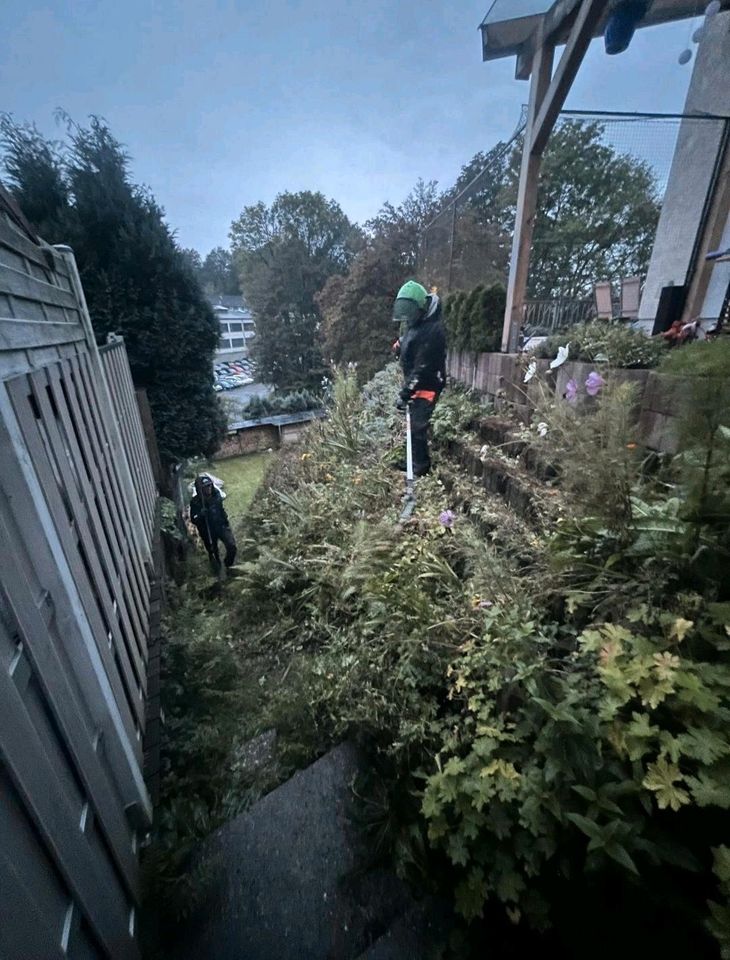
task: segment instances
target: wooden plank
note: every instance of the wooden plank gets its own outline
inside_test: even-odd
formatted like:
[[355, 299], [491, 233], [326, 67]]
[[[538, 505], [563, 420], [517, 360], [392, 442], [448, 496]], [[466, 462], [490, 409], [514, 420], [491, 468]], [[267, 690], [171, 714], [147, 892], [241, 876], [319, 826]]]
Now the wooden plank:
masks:
[[95, 381], [91, 374], [88, 355], [80, 355], [70, 361], [77, 385], [80, 389], [80, 396], [86, 396], [86, 403], [81, 404], [82, 413], [86, 420], [88, 431], [93, 443], [97, 443], [99, 451], [97, 463], [103, 476], [107, 478], [108, 501], [112, 518], [116, 526], [118, 539], [122, 546], [125, 569], [130, 573], [130, 587], [142, 619], [146, 623], [149, 600], [150, 584], [142, 559], [136, 547], [136, 541], [130, 534], [127, 507], [123, 491], [119, 465], [115, 462], [114, 451], [100, 407], [100, 395], [97, 391]]
[[91, 584], [96, 600], [100, 605], [113, 638], [113, 642], [125, 688], [139, 727], [143, 730], [144, 720], [143, 702], [139, 695], [139, 686], [143, 672], [130, 656], [130, 649], [122, 632], [118, 614], [120, 610], [115, 610], [112, 597], [102, 569], [102, 558], [108, 554], [100, 555], [101, 543], [96, 542], [93, 529], [94, 517], [90, 515], [82, 502], [75, 477], [71, 470], [65, 444], [47, 395], [45, 369], [27, 376], [33, 395], [40, 410], [47, 435], [65, 491], [69, 501], [76, 531], [83, 547], [90, 574]]
[[70, 808], [34, 729], [27, 716], [19, 693], [11, 677], [4, 671], [0, 671], [0, 756], [38, 831], [64, 880], [83, 910], [104, 947], [115, 960], [140, 960], [138, 946], [129, 935], [126, 910], [106, 884], [83, 834], [80, 829], [76, 812]]
[[135, 491], [143, 518], [148, 539], [152, 537], [152, 528], [154, 513], [150, 503], [151, 490], [154, 485], [151, 466], [142, 430], [142, 422], [140, 418], [126, 352], [123, 342], [118, 347], [113, 356], [120, 400], [122, 405], [121, 412], [121, 426], [127, 437], [127, 443], [136, 465], [135, 484]]
[[66, 549], [37, 472], [13, 409], [7, 385], [0, 385], [0, 448], [5, 452], [0, 461], [0, 490], [7, 504], [13, 508], [7, 519], [18, 524], [12, 539], [16, 545], [33, 544], [32, 553], [17, 549], [15, 553], [29, 583], [33, 583], [37, 600], [43, 599], [45, 608], [52, 611], [59, 634], [65, 641], [57, 649], [66, 666], [68, 676], [75, 680], [79, 701], [86, 706], [88, 728], [101, 738], [106, 761], [114, 772], [114, 783], [125, 809], [135, 804], [145, 814], [147, 826], [151, 823], [151, 810], [141, 773], [141, 750], [137, 749], [136, 733], [132, 718], [121, 690], [119, 676], [107, 669], [105, 659], [111, 655], [98, 611], [93, 606], [91, 620], [86, 612], [82, 595], [83, 582], [75, 567], [63, 562]]
[[136, 482], [136, 494], [149, 528], [151, 518], [147, 509], [145, 497], [141, 496], [140, 485], [148, 482], [148, 458], [134, 430], [135, 421], [138, 417], [131, 379], [128, 375], [128, 365], [126, 354], [122, 355], [123, 346], [120, 342], [118, 347], [107, 355], [113, 372], [112, 381], [114, 386], [112, 391], [117, 408], [119, 423], [131, 461], [134, 465]]
[[[95, 402], [89, 408], [90, 412], [97, 417], [97, 427], [105, 450], [108, 467], [116, 486], [116, 502], [120, 517], [124, 519], [123, 526], [129, 541], [130, 554], [134, 561], [139, 575], [140, 589], [146, 611], [149, 597], [149, 579], [143, 563], [143, 556], [139, 549], [139, 541], [131, 527], [130, 497], [135, 497], [135, 504], [138, 509], [131, 473], [131, 469], [123, 444], [123, 439], [120, 431], [118, 435], [120, 445], [117, 449], [113, 435], [114, 427], [119, 431], [119, 427], [113, 407], [113, 399], [108, 388], [102, 390], [92, 370], [90, 357], [84, 356], [79, 364], [79, 371], [84, 380], [89, 396], [94, 398]], [[129, 492], [127, 487], [125, 474], [129, 474]], [[120, 463], [120, 457], [125, 458]]]
[[[87, 793], [130, 897], [138, 902], [140, 896], [137, 864], [132, 854], [129, 832], [119, 801], [115, 798], [98, 755], [89, 739], [73, 687], [68, 683], [66, 672], [54, 646], [59, 641], [46, 626], [36, 604], [29, 584], [17, 566], [11, 566], [3, 573], [3, 581], [9, 588], [4, 591], [7, 603], [18, 623], [25, 652], [29, 658], [37, 681], [50, 708], [74, 766], [76, 775]], [[0, 516], [6, 544], [13, 542], [4, 518]]]
[[605, 10], [605, 0], [583, 0], [570, 33], [566, 46], [551, 82], [541, 101], [538, 114], [533, 124], [528, 121], [527, 133], [530, 137], [530, 153], [538, 156], [542, 154], [584, 58], [599, 22]]
[[5, 960], [26, 960], [30, 957], [46, 960], [67, 960], [67, 955], [61, 948], [62, 929], [56, 929], [36, 906], [39, 891], [35, 887], [31, 890], [24, 884], [16, 867], [18, 861], [13, 862], [5, 850], [0, 847], [0, 889], [2, 896], [3, 921], [0, 925], [0, 956]]
[[[113, 538], [115, 545], [116, 567], [125, 597], [135, 596], [129, 579], [133, 574], [128, 565], [129, 553], [129, 546], [113, 504], [113, 492], [104, 465], [104, 458], [93, 425], [87, 422], [82, 411], [88, 408], [89, 402], [74, 372], [75, 368], [72, 362], [65, 362], [63, 368], [68, 386], [67, 393], [71, 413], [90, 473], [92, 486], [101, 493], [98, 502], [104, 525], [110, 540]], [[145, 658], [149, 626], [143, 610], [139, 610], [136, 601], [132, 606], [140, 634], [139, 640], [141, 657]]]
[[83, 327], [79, 323], [65, 322], [37, 321], [0, 317], [0, 350], [33, 349], [40, 346], [48, 346], [81, 341], [85, 339]]
[[531, 148], [531, 133], [538, 112], [550, 83], [554, 56], [554, 47], [542, 42], [535, 56], [534, 69], [531, 84], [527, 123], [518, 191], [516, 213], [501, 348], [504, 353], [515, 348], [521, 321], [528, 276], [532, 239], [536, 214], [541, 158]]
[[[76, 430], [69, 413], [66, 396], [61, 384], [61, 375], [57, 364], [38, 372], [33, 378], [47, 382], [51, 389], [71, 456], [71, 460], [75, 463], [80, 496], [90, 522], [91, 532], [96, 545], [95, 554], [106, 572], [105, 581], [98, 585], [99, 590], [105, 589], [107, 579], [111, 590], [111, 597], [116, 604], [121, 623], [121, 638], [134, 669], [136, 681], [142, 689], [146, 692], [146, 674], [140, 651], [146, 646], [146, 632], [136, 616], [136, 610], [127, 608], [127, 599], [120, 587], [119, 575], [112, 550], [118, 545], [108, 540], [106, 526], [102, 520], [94, 486], [86, 472], [85, 459], [79, 446]], [[136, 622], [133, 628], [132, 619]]]
[[60, 495], [55, 477], [27, 402], [29, 389], [25, 376], [7, 383], [6, 386], [36, 474], [40, 484], [77, 589], [102, 663], [129, 742], [139, 760], [142, 754], [130, 706], [124, 691], [121, 678], [108, 643], [107, 632], [98, 603], [91, 589], [76, 543], [77, 532], [72, 527], [68, 519], [65, 505]]
[[79, 307], [73, 294], [53, 284], [40, 281], [20, 271], [5, 267], [0, 270], [0, 291], [18, 298], [74, 309]]

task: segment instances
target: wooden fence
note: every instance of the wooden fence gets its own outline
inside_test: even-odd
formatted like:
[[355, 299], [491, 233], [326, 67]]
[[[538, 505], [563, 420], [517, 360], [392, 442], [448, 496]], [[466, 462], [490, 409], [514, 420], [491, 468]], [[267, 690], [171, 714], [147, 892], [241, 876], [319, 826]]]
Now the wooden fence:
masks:
[[152, 570], [150, 562], [156, 495], [122, 341], [113, 343], [102, 359], [96, 347], [73, 255], [64, 248], [52, 249], [38, 240], [7, 196], [0, 190], [0, 663], [0, 957], [4, 960], [45, 960], [67, 958], [122, 960], [140, 957], [134, 928], [139, 904], [138, 847], [151, 822], [151, 807], [142, 772]]

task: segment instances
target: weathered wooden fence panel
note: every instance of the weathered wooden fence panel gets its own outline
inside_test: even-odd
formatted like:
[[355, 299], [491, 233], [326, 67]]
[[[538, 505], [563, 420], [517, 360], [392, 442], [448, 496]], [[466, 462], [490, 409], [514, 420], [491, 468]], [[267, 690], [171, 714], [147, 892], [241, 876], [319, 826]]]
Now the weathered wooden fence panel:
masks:
[[103, 362], [96, 347], [72, 254], [40, 243], [0, 187], [0, 556], [0, 836], [0, 886], [3, 896], [0, 942], [1, 960], [42, 960], [67, 957], [138, 960], [135, 919], [139, 904], [138, 847], [152, 816], [142, 771], [152, 570], [149, 563], [157, 497], [122, 341], [115, 342]]

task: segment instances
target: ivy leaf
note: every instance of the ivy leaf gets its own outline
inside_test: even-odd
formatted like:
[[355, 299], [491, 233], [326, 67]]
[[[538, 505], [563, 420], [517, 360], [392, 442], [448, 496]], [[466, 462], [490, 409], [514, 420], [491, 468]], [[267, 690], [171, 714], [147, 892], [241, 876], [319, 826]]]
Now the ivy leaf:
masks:
[[572, 790], [590, 803], [594, 803], [598, 800], [596, 792], [587, 787], [579, 785], [573, 785]]
[[601, 846], [604, 840], [603, 832], [597, 823], [577, 813], [568, 813], [565, 818], [573, 823], [587, 836]]
[[648, 766], [647, 773], [642, 782], [643, 786], [654, 793], [659, 809], [664, 809], [668, 807], [675, 811], [679, 810], [681, 806], [690, 802], [690, 798], [686, 791], [675, 786], [675, 782], [683, 781], [684, 777], [676, 764], [670, 764], [666, 758], [662, 757]]
[[681, 643], [689, 630], [694, 626], [694, 621], [688, 620], [680, 617], [675, 620], [670, 631], [670, 638], [675, 640], [679, 643]]
[[604, 848], [604, 852], [616, 862], [632, 873], [638, 876], [639, 872], [633, 860], [624, 847], [616, 843], [607, 843]]
[[711, 778], [705, 774], [701, 774], [698, 778], [692, 777], [686, 779], [694, 800], [699, 807], [716, 806], [725, 809], [730, 809], [730, 787]]
[[478, 867], [471, 870], [468, 875], [455, 889], [455, 907], [458, 913], [469, 921], [482, 916], [484, 906], [488, 892], [488, 887], [482, 868]]
[[688, 728], [687, 732], [679, 735], [676, 739], [683, 754], [699, 761], [705, 765], [710, 765], [730, 752], [730, 744], [726, 736], [707, 728], [693, 728]]

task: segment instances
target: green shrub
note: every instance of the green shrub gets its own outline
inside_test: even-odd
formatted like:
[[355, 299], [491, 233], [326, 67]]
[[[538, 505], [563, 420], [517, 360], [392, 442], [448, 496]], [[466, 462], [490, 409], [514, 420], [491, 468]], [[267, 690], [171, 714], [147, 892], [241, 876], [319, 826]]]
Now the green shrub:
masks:
[[539, 358], [552, 359], [556, 356], [558, 348], [570, 344], [569, 359], [588, 362], [604, 362], [613, 367], [624, 368], [652, 368], [657, 366], [665, 355], [668, 348], [666, 342], [661, 338], [648, 337], [644, 333], [624, 324], [598, 320], [576, 325], [563, 332], [551, 336], [536, 348], [534, 355]]
[[268, 397], [253, 396], [245, 405], [239, 405], [237, 418], [247, 420], [253, 420], [275, 415], [300, 412], [318, 409], [322, 407], [322, 399], [311, 391], [303, 389], [287, 394], [275, 393]]
[[499, 350], [506, 302], [506, 291], [500, 283], [486, 286], [480, 284], [468, 293], [460, 290], [446, 298], [444, 312], [449, 346], [454, 349], [476, 352], [491, 352]]

